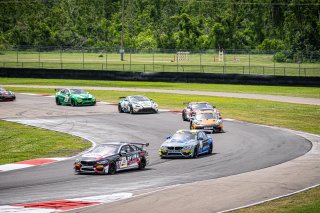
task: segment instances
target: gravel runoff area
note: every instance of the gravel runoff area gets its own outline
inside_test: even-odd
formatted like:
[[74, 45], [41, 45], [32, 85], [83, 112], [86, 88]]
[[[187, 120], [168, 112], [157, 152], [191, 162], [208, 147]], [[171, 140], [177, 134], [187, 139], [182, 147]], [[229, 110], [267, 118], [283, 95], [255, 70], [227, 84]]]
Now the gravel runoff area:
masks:
[[[177, 94], [193, 95], [214, 96], [222, 97], [237, 98], [241, 98], [252, 99], [265, 100], [283, 102], [300, 104], [315, 105], [320, 105], [320, 98], [307, 98], [299, 97], [285, 96], [271, 95], [255, 94], [239, 93], [219, 92], [197, 91], [172, 90], [155, 89], [133, 88], [106, 87], [91, 87], [85, 86], [87, 87], [76, 86], [76, 88], [81, 88], [89, 90], [102, 90], [123, 91], [146, 92], [164, 93]], [[37, 88], [60, 88], [71, 87], [69, 86], [50, 86], [30, 85], [0, 85], [4, 87], [14, 87]]]

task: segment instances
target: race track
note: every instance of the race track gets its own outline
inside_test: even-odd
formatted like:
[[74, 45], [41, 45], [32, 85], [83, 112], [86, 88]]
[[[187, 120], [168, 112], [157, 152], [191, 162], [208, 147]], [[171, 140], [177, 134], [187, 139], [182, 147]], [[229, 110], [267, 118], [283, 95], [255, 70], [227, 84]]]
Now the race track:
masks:
[[17, 101], [0, 103], [0, 118], [16, 122], [72, 134], [87, 138], [97, 143], [118, 141], [139, 142], [149, 142], [150, 165], [144, 171], [133, 171], [121, 172], [115, 175], [75, 175], [72, 170], [74, 159], [64, 161], [41, 166], [0, 173], [0, 205], [71, 198], [82, 196], [89, 196], [115, 193], [120, 192], [131, 192], [156, 187], [187, 183], [203, 180], [218, 178], [260, 169], [288, 161], [304, 154], [310, 150], [311, 144], [306, 139], [291, 133], [262, 126], [234, 121], [224, 121], [225, 133], [213, 134], [214, 144], [214, 154], [200, 157], [196, 159], [160, 159], [158, 155], [158, 148], [168, 135], [172, 134], [178, 129], [185, 129], [189, 127], [189, 122], [183, 122], [179, 113], [162, 112], [158, 114], [140, 115], [118, 114], [116, 106], [99, 103], [92, 107], [82, 107], [56, 106], [52, 97], [31, 96], [18, 94]]

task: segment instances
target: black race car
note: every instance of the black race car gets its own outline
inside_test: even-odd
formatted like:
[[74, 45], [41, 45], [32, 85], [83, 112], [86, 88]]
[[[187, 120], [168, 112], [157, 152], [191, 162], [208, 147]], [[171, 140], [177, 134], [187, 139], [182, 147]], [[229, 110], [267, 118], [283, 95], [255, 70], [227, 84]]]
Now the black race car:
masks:
[[9, 91], [1, 87], [0, 88], [0, 101], [14, 101], [16, 98], [15, 94], [11, 91]]
[[144, 169], [149, 162], [148, 157], [148, 151], [144, 150], [144, 146], [148, 146], [148, 143], [132, 143], [119, 142], [115, 143], [107, 143], [101, 144], [96, 147], [91, 151], [82, 155], [75, 161], [74, 166], [75, 174], [84, 173], [109, 174], [115, 174], [117, 171], [129, 169]]

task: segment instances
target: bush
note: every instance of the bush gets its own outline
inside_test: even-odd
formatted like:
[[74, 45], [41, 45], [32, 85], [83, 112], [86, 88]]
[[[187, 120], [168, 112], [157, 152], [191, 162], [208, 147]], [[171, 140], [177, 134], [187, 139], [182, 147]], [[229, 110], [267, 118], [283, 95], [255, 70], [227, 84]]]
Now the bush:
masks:
[[285, 53], [283, 52], [278, 52], [273, 56], [273, 60], [277, 62], [286, 62], [287, 61], [287, 57]]

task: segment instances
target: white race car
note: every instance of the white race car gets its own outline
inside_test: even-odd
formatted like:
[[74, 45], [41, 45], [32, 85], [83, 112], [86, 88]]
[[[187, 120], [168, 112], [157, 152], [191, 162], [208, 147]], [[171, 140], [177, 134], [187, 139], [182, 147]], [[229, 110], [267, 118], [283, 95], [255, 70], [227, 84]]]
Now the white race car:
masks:
[[125, 98], [119, 102], [118, 105], [118, 111], [121, 113], [125, 112], [129, 112], [130, 114], [139, 113], [157, 113], [158, 111], [158, 104], [153, 101], [150, 99], [144, 96], [138, 95], [133, 95], [135, 96], [119, 97], [121, 98]]

